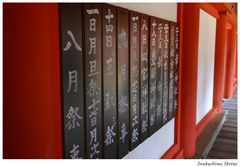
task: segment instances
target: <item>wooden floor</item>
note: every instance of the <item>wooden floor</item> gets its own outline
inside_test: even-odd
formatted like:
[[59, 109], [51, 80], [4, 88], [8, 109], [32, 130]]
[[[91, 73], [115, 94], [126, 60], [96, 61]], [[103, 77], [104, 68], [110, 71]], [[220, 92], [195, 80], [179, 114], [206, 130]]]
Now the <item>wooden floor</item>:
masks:
[[223, 105], [223, 110], [228, 111], [228, 113], [227, 118], [222, 127], [214, 143], [207, 156], [207, 159], [236, 159], [237, 157], [237, 91], [236, 91], [234, 96], [233, 99], [225, 99]]

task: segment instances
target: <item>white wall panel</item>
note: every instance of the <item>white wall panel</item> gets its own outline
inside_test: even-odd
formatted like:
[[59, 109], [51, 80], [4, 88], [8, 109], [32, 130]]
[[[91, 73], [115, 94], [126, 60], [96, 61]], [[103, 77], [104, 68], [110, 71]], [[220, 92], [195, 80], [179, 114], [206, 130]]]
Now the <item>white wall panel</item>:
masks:
[[199, 36], [198, 57], [198, 70], [197, 91], [197, 105], [196, 124], [198, 124], [201, 120], [209, 111], [212, 107], [213, 103], [213, 95], [214, 73], [214, 67], [215, 47], [216, 25], [216, 19], [212, 16], [204, 11], [200, 9], [199, 31]]

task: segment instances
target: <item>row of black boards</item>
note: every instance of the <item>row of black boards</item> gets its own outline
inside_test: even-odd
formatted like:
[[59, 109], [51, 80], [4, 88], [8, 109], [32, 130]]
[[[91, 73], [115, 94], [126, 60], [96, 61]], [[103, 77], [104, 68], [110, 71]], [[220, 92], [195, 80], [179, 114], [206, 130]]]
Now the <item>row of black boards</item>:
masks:
[[150, 16], [136, 12], [106, 4], [86, 3], [75, 3], [73, 4], [60, 4], [59, 9], [60, 17], [61, 55], [62, 98], [63, 118], [63, 144], [64, 158], [121, 158], [136, 147], [173, 118], [177, 110], [178, 98], [178, 47], [179, 27], [177, 23]]

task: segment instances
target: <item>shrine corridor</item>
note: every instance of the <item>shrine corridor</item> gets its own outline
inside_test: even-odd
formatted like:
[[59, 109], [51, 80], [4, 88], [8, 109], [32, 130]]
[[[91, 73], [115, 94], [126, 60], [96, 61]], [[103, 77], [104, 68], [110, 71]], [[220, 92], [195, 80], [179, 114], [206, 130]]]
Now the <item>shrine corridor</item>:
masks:
[[224, 99], [223, 108], [224, 111], [228, 111], [228, 114], [226, 120], [223, 125], [214, 143], [207, 156], [207, 159], [236, 159], [237, 157], [237, 90], [236, 90], [232, 99]]

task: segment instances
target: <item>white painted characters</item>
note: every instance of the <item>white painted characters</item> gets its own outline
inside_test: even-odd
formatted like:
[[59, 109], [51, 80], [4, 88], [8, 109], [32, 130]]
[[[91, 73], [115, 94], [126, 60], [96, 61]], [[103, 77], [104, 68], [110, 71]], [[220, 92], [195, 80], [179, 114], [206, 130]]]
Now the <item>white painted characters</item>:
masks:
[[[68, 30], [67, 33], [67, 35], [69, 35], [73, 43], [76, 50], [78, 51], [82, 51], [82, 49], [78, 43], [77, 43], [73, 34], [71, 30]], [[70, 41], [68, 41], [66, 45], [63, 49], [64, 52], [65, 50], [65, 52], [69, 50], [70, 50], [70, 49], [72, 45]]]
[[67, 122], [66, 126], [68, 129], [69, 130], [73, 129], [77, 126], [80, 126], [79, 120], [83, 119], [82, 118], [77, 112], [79, 111], [79, 107], [75, 107], [75, 108], [72, 106], [70, 106], [69, 111], [66, 117], [67, 118]]
[[122, 123], [120, 135], [120, 140], [123, 144], [125, 141], [126, 135], [128, 134], [126, 125], [123, 121]]
[[72, 71], [68, 71], [69, 75], [69, 82], [67, 92], [68, 93], [71, 91], [72, 87], [73, 84], [74, 86], [73, 91], [76, 92], [78, 91], [78, 74], [76, 70]]
[[107, 146], [113, 143], [114, 141], [114, 136], [116, 136], [116, 132], [115, 134], [114, 129], [116, 123], [114, 123], [111, 127], [109, 126], [108, 125], [107, 130], [105, 136], [105, 141], [104, 142], [106, 145]]
[[79, 157], [79, 153], [80, 153], [79, 149], [79, 145], [73, 144], [73, 147], [71, 151], [70, 150], [70, 155], [72, 159], [78, 159], [82, 157]]

